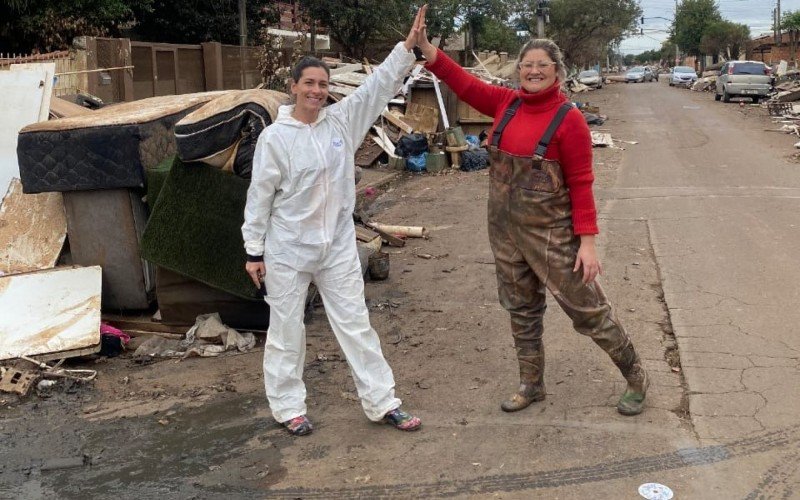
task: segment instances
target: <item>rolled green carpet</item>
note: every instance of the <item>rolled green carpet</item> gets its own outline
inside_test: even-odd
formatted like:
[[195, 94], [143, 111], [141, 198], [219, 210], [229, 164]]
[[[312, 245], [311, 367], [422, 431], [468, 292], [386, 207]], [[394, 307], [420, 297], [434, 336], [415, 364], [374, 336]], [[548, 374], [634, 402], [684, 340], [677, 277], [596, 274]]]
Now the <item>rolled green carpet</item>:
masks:
[[141, 252], [144, 259], [215, 288], [246, 299], [263, 300], [244, 269], [246, 260], [241, 233], [245, 203], [249, 181], [202, 163], [185, 164], [175, 157], [159, 191], [158, 185], [165, 169], [157, 167], [148, 178], [154, 181], [148, 188], [148, 202], [151, 208], [151, 213], [141, 241]]

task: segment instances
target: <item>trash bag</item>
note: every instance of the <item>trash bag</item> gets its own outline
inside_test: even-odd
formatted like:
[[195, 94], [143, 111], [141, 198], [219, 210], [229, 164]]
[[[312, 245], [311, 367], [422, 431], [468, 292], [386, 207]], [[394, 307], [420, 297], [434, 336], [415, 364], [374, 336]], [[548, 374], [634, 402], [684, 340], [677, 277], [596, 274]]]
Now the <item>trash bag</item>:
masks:
[[428, 151], [428, 144], [426, 136], [422, 134], [410, 134], [412, 135], [407, 135], [400, 138], [395, 149], [395, 154], [403, 158], [407, 158], [413, 156], [418, 156]]
[[461, 163], [460, 170], [469, 172], [487, 168], [489, 163], [489, 154], [487, 150], [481, 148], [473, 151], [466, 151], [461, 154]]
[[605, 117], [592, 113], [587, 112], [583, 112], [584, 117], [588, 125], [592, 125], [596, 124], [597, 125], [602, 125], [605, 121]]
[[480, 140], [478, 136], [472, 135], [466, 135], [465, 138], [469, 146], [470, 151], [471, 150], [475, 150], [479, 148], [480, 146]]
[[413, 156], [406, 157], [406, 169], [413, 172], [421, 172], [426, 170], [426, 161], [427, 153], [423, 152], [424, 153]]

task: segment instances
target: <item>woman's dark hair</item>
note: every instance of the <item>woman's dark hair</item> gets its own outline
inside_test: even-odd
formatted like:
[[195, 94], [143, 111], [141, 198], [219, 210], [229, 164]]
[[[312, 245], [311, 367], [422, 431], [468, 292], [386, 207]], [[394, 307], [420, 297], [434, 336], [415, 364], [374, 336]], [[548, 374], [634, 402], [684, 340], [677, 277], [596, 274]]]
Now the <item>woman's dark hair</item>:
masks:
[[304, 56], [294, 67], [291, 74], [292, 78], [295, 83], [299, 82], [303, 72], [306, 68], [313, 67], [323, 68], [330, 79], [330, 69], [326, 63], [316, 57], [308, 56]]

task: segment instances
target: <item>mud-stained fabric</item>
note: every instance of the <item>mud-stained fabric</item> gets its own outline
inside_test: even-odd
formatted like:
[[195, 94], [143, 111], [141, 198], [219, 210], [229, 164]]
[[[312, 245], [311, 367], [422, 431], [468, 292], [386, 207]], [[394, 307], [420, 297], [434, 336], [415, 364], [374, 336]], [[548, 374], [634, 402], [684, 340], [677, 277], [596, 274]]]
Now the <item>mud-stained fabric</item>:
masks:
[[488, 205], [488, 223], [490, 243], [495, 257], [500, 304], [509, 312], [523, 380], [539, 378], [536, 359], [543, 332], [543, 317], [546, 307], [545, 289], [550, 290], [557, 302], [570, 318], [577, 332], [588, 336], [606, 351], [625, 376], [629, 374], [638, 360], [629, 337], [616, 318], [598, 281], [585, 284], [582, 280], [582, 272], [573, 272], [581, 239], [573, 233], [570, 201], [559, 164], [554, 161], [510, 155], [491, 146], [490, 189]]

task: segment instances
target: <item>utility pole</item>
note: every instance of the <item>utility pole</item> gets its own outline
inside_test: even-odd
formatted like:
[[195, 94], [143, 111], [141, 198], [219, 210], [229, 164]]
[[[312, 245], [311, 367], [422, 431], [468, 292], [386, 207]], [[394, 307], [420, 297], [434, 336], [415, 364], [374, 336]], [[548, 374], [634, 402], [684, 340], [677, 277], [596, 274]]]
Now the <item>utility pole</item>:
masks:
[[782, 41], [781, 24], [781, 4], [780, 0], [777, 0], [776, 19], [777, 40], [776, 41], [777, 46], [780, 46]]
[[537, 0], [536, 17], [537, 15], [537, 38], [545, 38], [545, 26], [546, 22], [549, 22], [549, 0]]
[[240, 46], [239, 54], [240, 62], [240, 83], [241, 89], [246, 89], [245, 66], [245, 47], [247, 44], [247, 30], [246, 7], [246, 0], [238, 0], [239, 20]]
[[[675, 47], [676, 52], [675, 57], [675, 66], [679, 65], [680, 63], [680, 52], [679, 47], [677, 42], [676, 40]], [[679, 5], [678, 4], [678, 0], [675, 0], [675, 19], [677, 19]]]
[[247, 28], [246, 5], [246, 0], [239, 0], [238, 3], [239, 16], [239, 20], [240, 46], [247, 46]]

